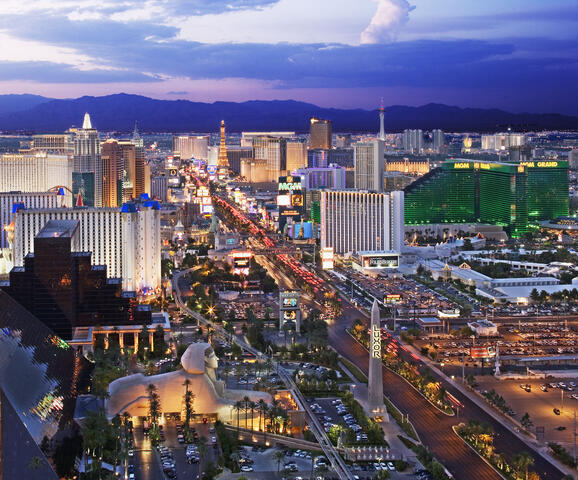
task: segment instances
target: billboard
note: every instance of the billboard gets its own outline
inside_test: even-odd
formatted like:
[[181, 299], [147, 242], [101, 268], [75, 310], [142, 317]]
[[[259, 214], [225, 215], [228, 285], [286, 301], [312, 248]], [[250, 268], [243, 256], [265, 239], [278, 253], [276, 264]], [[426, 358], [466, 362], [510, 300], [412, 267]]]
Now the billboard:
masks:
[[291, 204], [291, 195], [278, 195], [277, 198], [277, 204], [278, 206], [282, 206], [289, 207]]
[[297, 223], [293, 225], [293, 239], [311, 239], [313, 236], [313, 224], [310, 222], [303, 222], [301, 223]]
[[492, 358], [496, 356], [496, 346], [476, 346], [470, 348], [470, 358], [477, 359]]
[[213, 176], [217, 174], [218, 169], [217, 165], [207, 165], [206, 169], [209, 175]]
[[362, 265], [363, 268], [397, 268], [399, 265], [399, 255], [394, 253], [390, 254], [371, 254], [361, 255]]
[[299, 332], [300, 318], [299, 291], [279, 291], [279, 308], [280, 328], [282, 328], [286, 321], [294, 321]]
[[233, 274], [238, 275], [248, 275], [250, 268], [250, 263], [252, 256], [252, 251], [234, 251], [228, 256], [232, 258]]
[[385, 298], [384, 299], [384, 303], [389, 304], [402, 302], [401, 294], [386, 294]]
[[322, 248], [320, 253], [322, 264], [322, 268], [323, 270], [332, 269], [334, 268], [334, 248], [332, 247], [325, 247], [327, 248]]

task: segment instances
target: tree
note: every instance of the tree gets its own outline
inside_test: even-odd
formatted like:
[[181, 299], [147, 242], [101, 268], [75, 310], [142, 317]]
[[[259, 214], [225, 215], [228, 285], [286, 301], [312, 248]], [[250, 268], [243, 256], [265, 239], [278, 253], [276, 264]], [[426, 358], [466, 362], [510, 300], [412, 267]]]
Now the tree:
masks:
[[525, 480], [528, 480], [528, 469], [534, 465], [534, 460], [532, 456], [527, 452], [524, 451], [519, 453], [514, 457], [513, 461], [513, 465], [516, 471], [519, 475], [524, 474]]
[[277, 463], [277, 472], [279, 475], [280, 468], [280, 464], [281, 462], [284, 458], [284, 454], [282, 451], [278, 450], [274, 452], [274, 457]]
[[526, 412], [523, 416], [520, 421], [521, 425], [527, 430], [533, 426], [533, 423], [528, 412]]
[[540, 295], [537, 289], [535, 288], [531, 291], [530, 296], [530, 300], [531, 298], [532, 302], [537, 303], [540, 301]]
[[149, 401], [149, 415], [151, 419], [151, 423], [156, 426], [161, 413], [161, 409], [160, 398], [157, 391], [157, 387], [153, 384], [149, 384], [147, 388], [148, 397]]
[[183, 398], [185, 407], [185, 423], [187, 430], [190, 428], [190, 422], [194, 413], [194, 405], [195, 395], [189, 388], [191, 383], [189, 379], [186, 379], [183, 385], [185, 386], [185, 393]]

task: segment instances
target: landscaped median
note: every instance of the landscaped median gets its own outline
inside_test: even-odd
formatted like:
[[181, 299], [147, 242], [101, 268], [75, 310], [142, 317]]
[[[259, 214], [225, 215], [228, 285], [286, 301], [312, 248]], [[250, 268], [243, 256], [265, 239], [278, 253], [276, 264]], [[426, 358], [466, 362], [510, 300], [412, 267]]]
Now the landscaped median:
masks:
[[[419, 370], [417, 366], [412, 365], [401, 358], [398, 353], [391, 351], [384, 345], [382, 345], [382, 353], [383, 365], [391, 371], [405, 380], [436, 408], [441, 412], [449, 416], [456, 415], [446, 395], [446, 390], [439, 382], [435, 381], [429, 367], [425, 367]], [[347, 332], [367, 350], [369, 343], [369, 337], [365, 329], [358, 329], [355, 325]]]
[[467, 424], [461, 423], [453, 428], [455, 433], [463, 440], [498, 473], [506, 480], [540, 480], [541, 477], [535, 472], [530, 470], [534, 463], [533, 457], [527, 452], [520, 452], [511, 459], [506, 458], [502, 453], [496, 451], [494, 444], [494, 431], [490, 425], [482, 422], [474, 421], [469, 421]]

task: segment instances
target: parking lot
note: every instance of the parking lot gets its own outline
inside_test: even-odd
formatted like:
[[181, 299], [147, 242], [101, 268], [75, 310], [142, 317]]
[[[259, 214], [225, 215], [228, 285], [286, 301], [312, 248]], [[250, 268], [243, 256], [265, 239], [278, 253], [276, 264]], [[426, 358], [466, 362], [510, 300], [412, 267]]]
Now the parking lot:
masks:
[[[543, 427], [544, 435], [538, 434], [539, 440], [545, 442], [556, 442], [561, 444], [571, 452], [573, 448], [574, 411], [578, 409], [578, 397], [576, 387], [572, 387], [571, 383], [577, 384], [578, 379], [567, 379], [527, 380], [521, 381], [517, 380], [497, 380], [491, 376], [477, 378], [480, 391], [493, 389], [504, 398], [508, 406], [512, 408], [515, 413], [514, 418], [520, 421], [523, 415], [528, 412], [533, 425], [530, 430], [535, 433]], [[560, 382], [567, 387], [566, 389], [549, 386]], [[560, 415], [555, 414], [553, 409], [559, 409]], [[527, 384], [531, 387], [526, 389], [520, 387]], [[542, 388], [542, 384], [547, 386]]]
[[[177, 428], [177, 422], [168, 419], [163, 426], [164, 438], [159, 448], [154, 449], [148, 437], [144, 433], [142, 424], [136, 424], [134, 431], [135, 447], [132, 455], [128, 461], [134, 465], [135, 480], [164, 480], [168, 478], [179, 478], [196, 479], [199, 472], [199, 466], [198, 461], [190, 463], [187, 460], [186, 447], [184, 443], [179, 442]], [[197, 432], [199, 437], [204, 436], [207, 440], [207, 454], [203, 463], [205, 468], [209, 462], [216, 462], [218, 455], [218, 447], [215, 434], [210, 432], [210, 425], [200, 422], [191, 425]], [[166, 467], [173, 464], [173, 468], [165, 468], [166, 472], [163, 472], [163, 462]], [[174, 477], [171, 469], [175, 473]]]

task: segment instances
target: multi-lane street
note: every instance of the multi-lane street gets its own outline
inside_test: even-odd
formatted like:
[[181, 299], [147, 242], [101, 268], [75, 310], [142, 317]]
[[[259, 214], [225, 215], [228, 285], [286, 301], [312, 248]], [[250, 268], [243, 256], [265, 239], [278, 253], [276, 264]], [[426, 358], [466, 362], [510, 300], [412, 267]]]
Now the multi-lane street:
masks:
[[[460, 418], [445, 415], [433, 406], [419, 393], [400, 377], [384, 368], [383, 373], [384, 392], [394, 403], [404, 415], [408, 415], [422, 441], [457, 479], [494, 479], [498, 480], [502, 477], [454, 433], [453, 427], [462, 421], [477, 420], [489, 423], [496, 433], [494, 442], [496, 450], [511, 458], [518, 453], [526, 451], [534, 457], [533, 469], [544, 479], [560, 479], [565, 475], [555, 466], [533, 450], [500, 422], [486, 412], [444, 378], [437, 378], [447, 390], [459, 400], [464, 406], [460, 413]], [[364, 313], [343, 298], [343, 315], [329, 324], [329, 345], [367, 374], [368, 370], [368, 354], [360, 344], [345, 332], [355, 318], [366, 318]], [[282, 285], [301, 283], [288, 280], [288, 274], [284, 273], [288, 263], [272, 255], [264, 264], [277, 281]], [[261, 237], [265, 247], [275, 246], [260, 227], [256, 227], [249, 219], [243, 218], [242, 222], [252, 226], [251, 231]], [[319, 309], [319, 303], [304, 296], [304, 300], [312, 303]], [[243, 215], [233, 206], [235, 219]], [[292, 270], [291, 275], [299, 278], [301, 271]], [[331, 290], [330, 286], [323, 286], [320, 291]], [[221, 200], [222, 204], [231, 205]], [[271, 268], [272, 264], [278, 268]]]

